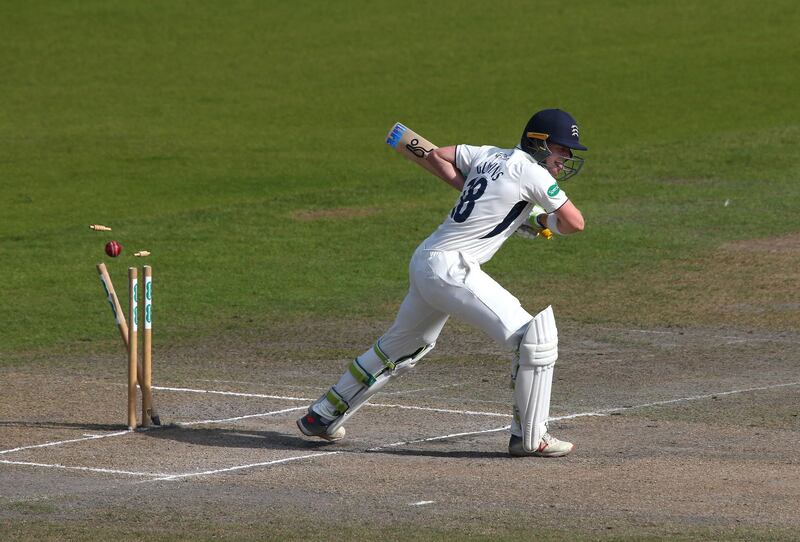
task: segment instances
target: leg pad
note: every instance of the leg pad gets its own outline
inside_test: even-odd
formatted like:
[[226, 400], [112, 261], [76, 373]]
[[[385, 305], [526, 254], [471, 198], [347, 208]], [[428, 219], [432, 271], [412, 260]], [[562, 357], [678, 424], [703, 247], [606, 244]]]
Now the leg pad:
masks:
[[[332, 388], [311, 408], [327, 417], [333, 414], [333, 419], [327, 427], [328, 434], [333, 434], [371, 397], [380, 390], [393, 378], [411, 370], [421, 358], [433, 349], [435, 344], [425, 345], [410, 355], [404, 356], [394, 361], [381, 350], [378, 342], [374, 347], [357, 358], [348, 366], [348, 370], [338, 384]], [[345, 391], [340, 384], [346, 378], [350, 384]]]
[[557, 330], [551, 306], [544, 310], [536, 315], [530, 323], [524, 335], [520, 345], [518, 365], [512, 377], [514, 382], [514, 413], [521, 427], [524, 449], [528, 451], [535, 450], [546, 431], [546, 422], [549, 417], [549, 410], [554, 366], [558, 356], [558, 343]]

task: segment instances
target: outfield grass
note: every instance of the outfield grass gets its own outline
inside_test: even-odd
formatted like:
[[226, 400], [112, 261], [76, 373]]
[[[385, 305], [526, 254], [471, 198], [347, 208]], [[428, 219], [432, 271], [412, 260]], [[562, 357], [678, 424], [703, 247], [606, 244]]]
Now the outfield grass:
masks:
[[[93, 267], [105, 259], [120, 291], [134, 249], [152, 250], [160, 340], [180, 341], [220, 332], [256, 329], [280, 318], [391, 318], [406, 288], [406, 265], [412, 249], [440, 223], [455, 199], [454, 191], [394, 155], [382, 142], [387, 130], [399, 119], [441, 145], [459, 143], [512, 145], [528, 116], [539, 107], [561, 106], [578, 117], [589, 152], [583, 174], [563, 187], [587, 216], [586, 233], [547, 244], [512, 240], [487, 268], [526, 303], [555, 301], [569, 317], [628, 322], [638, 319], [631, 307], [646, 302], [657, 314], [659, 301], [634, 288], [611, 310], [600, 304], [604, 284], [637, 281], [663, 266], [673, 267], [679, 284], [682, 264], [729, 240], [773, 236], [798, 231], [800, 114], [795, 97], [798, 79], [795, 31], [800, 20], [794, 1], [753, 2], [733, 1], [658, 3], [619, 1], [570, 6], [513, 2], [491, 8], [481, 3], [265, 2], [31, 2], [1, 6], [0, 150], [0, 360], [66, 349], [97, 350], [118, 342]], [[102, 246], [111, 236], [124, 244], [125, 254], [115, 261], [104, 257]], [[113, 236], [88, 231], [90, 222], [113, 225]]]

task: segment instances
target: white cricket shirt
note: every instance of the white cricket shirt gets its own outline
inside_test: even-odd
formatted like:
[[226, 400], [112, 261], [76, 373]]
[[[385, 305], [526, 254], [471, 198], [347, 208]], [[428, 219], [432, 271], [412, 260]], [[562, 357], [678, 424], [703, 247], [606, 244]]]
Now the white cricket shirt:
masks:
[[465, 177], [466, 181], [461, 193], [449, 215], [433, 234], [420, 244], [420, 250], [460, 251], [468, 258], [481, 264], [489, 260], [502, 245], [528, 217], [534, 204], [541, 206], [548, 213], [554, 212], [569, 200], [552, 176], [521, 149], [504, 149], [492, 146], [457, 145], [456, 150], [456, 165]]

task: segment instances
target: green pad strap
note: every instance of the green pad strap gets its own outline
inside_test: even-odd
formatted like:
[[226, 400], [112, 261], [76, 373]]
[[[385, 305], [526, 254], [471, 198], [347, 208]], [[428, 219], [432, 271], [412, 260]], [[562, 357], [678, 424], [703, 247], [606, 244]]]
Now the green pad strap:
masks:
[[380, 348], [377, 342], [376, 342], [374, 347], [374, 351], [386, 368], [390, 370], [394, 370], [396, 365], [389, 358]]
[[362, 367], [357, 357], [349, 367], [349, 371], [354, 378], [362, 383], [367, 388], [371, 386], [376, 382], [376, 378]]
[[341, 398], [334, 388], [331, 388], [329, 392], [327, 393], [326, 398], [335, 408], [335, 415], [339, 416], [345, 413], [349, 409], [349, 405]]

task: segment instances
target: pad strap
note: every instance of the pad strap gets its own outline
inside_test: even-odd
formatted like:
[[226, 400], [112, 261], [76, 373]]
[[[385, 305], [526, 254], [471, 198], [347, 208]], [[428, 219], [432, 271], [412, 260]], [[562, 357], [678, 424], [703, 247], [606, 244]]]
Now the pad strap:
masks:
[[391, 371], [395, 369], [396, 365], [381, 349], [377, 341], [374, 346], [374, 351], [375, 353], [387, 369]]
[[325, 397], [334, 407], [335, 409], [334, 413], [338, 416], [343, 415], [350, 407], [348, 403], [336, 392], [335, 388], [331, 388]]
[[354, 378], [362, 383], [363, 386], [368, 387], [374, 384], [377, 378], [364, 368], [359, 362], [358, 357], [349, 365], [349, 371]]
[[[380, 347], [377, 342], [372, 349], [367, 351], [352, 362], [348, 367], [349, 374], [357, 383], [352, 383], [359, 388], [350, 393], [348, 402], [334, 387], [319, 401], [327, 400], [333, 406], [335, 418], [328, 424], [327, 433], [332, 434], [372, 396], [383, 388], [390, 379], [412, 369], [421, 358], [433, 348], [434, 344], [425, 345], [409, 355], [404, 356], [393, 362]], [[378, 371], [373, 374], [369, 370]]]

